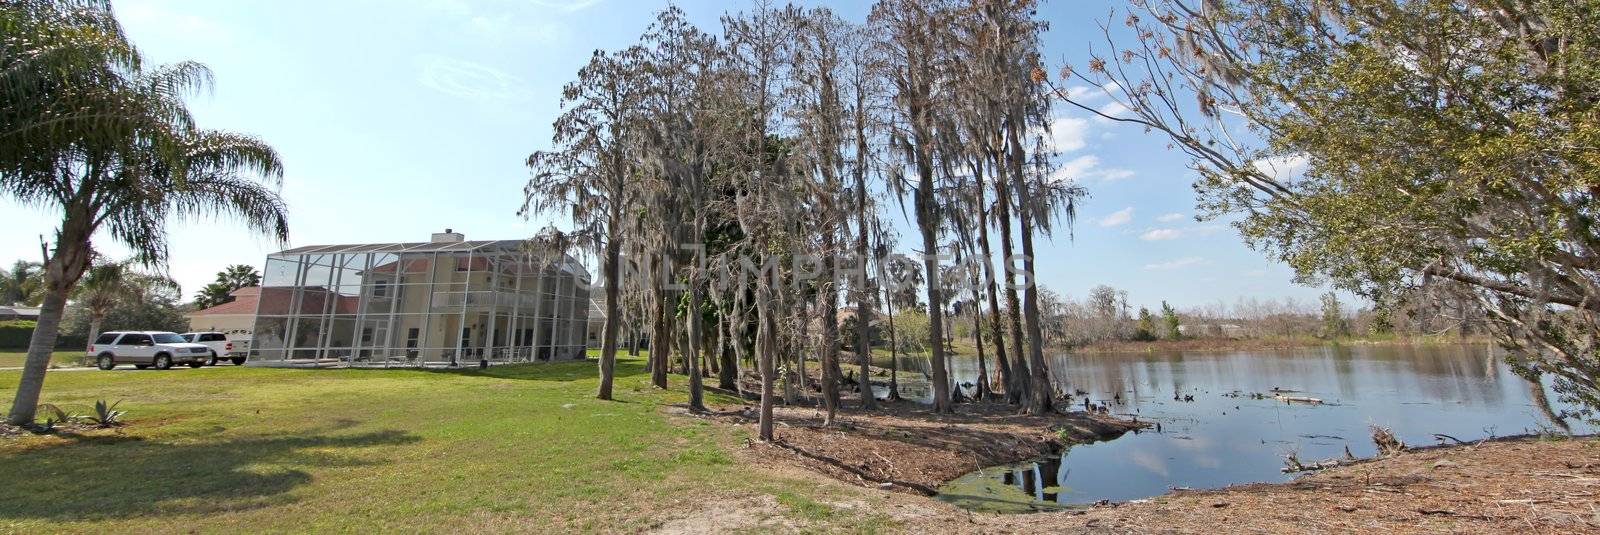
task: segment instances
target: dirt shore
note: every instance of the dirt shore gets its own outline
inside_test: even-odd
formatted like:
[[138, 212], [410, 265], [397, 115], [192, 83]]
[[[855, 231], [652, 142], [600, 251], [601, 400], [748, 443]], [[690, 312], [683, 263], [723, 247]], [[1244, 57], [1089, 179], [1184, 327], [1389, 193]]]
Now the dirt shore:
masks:
[[[750, 462], [762, 465], [800, 465], [851, 484], [930, 495], [944, 482], [982, 467], [1016, 462], [1057, 452], [1068, 443], [1085, 443], [1115, 438], [1144, 424], [1086, 412], [1039, 416], [1017, 414], [1014, 407], [995, 402], [958, 404], [954, 415], [937, 416], [927, 407], [909, 402], [880, 402], [880, 408], [869, 413], [856, 410], [853, 398], [832, 427], [822, 427], [824, 415], [818, 408], [775, 406], [777, 440], [771, 443], [752, 442], [741, 454]], [[758, 419], [754, 405], [715, 407], [717, 420], [754, 429]]]
[[[919, 494], [886, 490], [836, 494], [840, 499], [823, 503], [836, 510], [870, 514], [887, 522], [879, 531], [925, 534], [956, 533], [1145, 533], [1176, 534], [1249, 533], [1600, 533], [1600, 439], [1593, 436], [1553, 440], [1527, 437], [1456, 446], [1425, 448], [1309, 474], [1289, 483], [1240, 485], [1216, 490], [1176, 490], [1153, 498], [1071, 511], [1024, 514], [973, 513]], [[658, 532], [683, 533], [763, 531], [810, 532], [831, 528], [790, 522], [770, 524], [774, 504], [747, 497], [732, 497], [719, 508], [694, 512], [659, 527]], [[740, 459], [776, 474], [816, 478], [823, 488], [854, 477], [820, 473], [813, 465], [778, 447], [751, 445]], [[816, 447], [811, 433], [826, 433], [797, 426], [780, 428], [780, 434]], [[907, 458], [894, 456], [893, 461], [879, 460], [905, 477], [917, 477]], [[853, 431], [845, 430], [825, 438], [857, 444], [870, 443], [842, 438]], [[853, 429], [886, 427], [890, 424], [859, 422]], [[948, 473], [931, 466], [922, 477], [933, 478]], [[845, 445], [827, 450], [842, 455]]]

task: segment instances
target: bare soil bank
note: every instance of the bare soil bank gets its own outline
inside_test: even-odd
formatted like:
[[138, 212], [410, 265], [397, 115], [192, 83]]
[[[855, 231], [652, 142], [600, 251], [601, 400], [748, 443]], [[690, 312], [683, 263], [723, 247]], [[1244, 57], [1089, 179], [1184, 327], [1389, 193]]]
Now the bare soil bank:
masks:
[[[995, 402], [957, 404], [955, 415], [936, 416], [928, 407], [910, 402], [880, 402], [878, 410], [861, 412], [852, 398], [831, 427], [822, 427], [824, 413], [816, 407], [775, 406], [776, 439], [773, 443], [751, 442], [742, 454], [747, 461], [763, 465], [800, 465], [848, 483], [931, 496], [941, 483], [982, 467], [1016, 462], [1057, 452], [1067, 443], [1084, 443], [1114, 438], [1145, 424], [1084, 412], [1041, 416], [1016, 414], [1015, 407]], [[714, 407], [714, 419], [755, 430], [758, 414], [753, 405]]]

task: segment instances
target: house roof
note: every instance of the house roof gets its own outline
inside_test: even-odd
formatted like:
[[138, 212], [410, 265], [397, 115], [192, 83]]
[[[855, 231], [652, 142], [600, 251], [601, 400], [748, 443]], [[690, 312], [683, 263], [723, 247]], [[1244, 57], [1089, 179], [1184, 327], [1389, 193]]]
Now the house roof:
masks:
[[228, 295], [235, 297], [232, 301], [192, 312], [187, 315], [191, 316], [224, 315], [251, 315], [255, 314], [261, 287], [253, 286], [236, 289]]
[[[230, 293], [235, 299], [229, 302], [189, 313], [188, 316], [235, 315], [255, 315], [259, 309], [270, 314], [288, 314], [293, 296], [292, 287], [271, 288], [266, 294], [265, 302], [262, 301], [262, 287], [244, 287]], [[356, 314], [359, 306], [359, 297], [336, 294], [320, 287], [306, 287], [303, 293], [300, 304], [301, 314], [322, 314], [329, 295], [336, 295], [335, 314]]]

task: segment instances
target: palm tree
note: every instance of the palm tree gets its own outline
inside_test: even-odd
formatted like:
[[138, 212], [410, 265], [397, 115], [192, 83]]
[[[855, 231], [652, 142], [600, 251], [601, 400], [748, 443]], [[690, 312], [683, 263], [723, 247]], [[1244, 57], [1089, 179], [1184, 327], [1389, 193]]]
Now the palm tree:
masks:
[[[281, 182], [282, 165], [273, 148], [250, 136], [197, 129], [184, 101], [185, 94], [208, 87], [212, 73], [200, 63], [186, 62], [146, 70], [124, 38], [106, 2], [15, 2], [0, 8], [0, 68], [5, 107], [0, 113], [0, 190], [18, 202], [60, 210], [62, 218], [45, 261], [43, 304], [8, 420], [16, 425], [31, 424], [68, 295], [91, 264], [91, 238], [100, 231], [134, 251], [134, 262], [152, 267], [163, 264], [167, 255], [165, 225], [172, 217], [237, 216], [252, 229], [285, 241], [287, 235], [286, 205], [271, 186]], [[29, 38], [59, 44], [55, 50], [39, 53]], [[52, 116], [57, 106], [68, 106], [66, 116]]]
[[0, 271], [4, 275], [0, 279], [0, 304], [13, 304], [31, 305], [39, 303], [41, 282], [39, 263], [17, 260], [10, 271]]
[[178, 291], [178, 284], [167, 277], [137, 272], [132, 261], [95, 263], [87, 271], [74, 290], [74, 296], [90, 317], [88, 340], [92, 343], [100, 334], [104, 319], [116, 305], [128, 301], [142, 300], [152, 290], [167, 289]]
[[260, 285], [261, 277], [254, 267], [247, 265], [232, 265], [217, 273], [216, 281], [203, 287], [196, 299], [196, 306], [201, 309], [208, 308], [233, 301], [232, 292], [242, 288]]

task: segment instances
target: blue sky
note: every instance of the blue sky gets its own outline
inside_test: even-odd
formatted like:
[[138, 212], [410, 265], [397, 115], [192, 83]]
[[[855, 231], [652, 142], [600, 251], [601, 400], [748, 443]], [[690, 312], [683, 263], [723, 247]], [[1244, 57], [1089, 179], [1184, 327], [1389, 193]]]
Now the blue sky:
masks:
[[[634, 42], [663, 3], [619, 0], [401, 0], [281, 1], [121, 0], [114, 5], [130, 36], [152, 62], [197, 60], [215, 70], [216, 87], [191, 101], [203, 127], [250, 133], [278, 148], [287, 166], [282, 192], [291, 207], [291, 245], [418, 241], [449, 226], [473, 239], [521, 238], [546, 225], [543, 218], [527, 221], [515, 215], [528, 172], [522, 162], [531, 151], [549, 147], [549, 126], [559, 110], [560, 89], [597, 48], [618, 49]], [[1071, 240], [1064, 234], [1040, 245], [1040, 278], [1045, 285], [1076, 298], [1103, 282], [1129, 291], [1132, 303], [1154, 306], [1164, 299], [1184, 308], [1241, 297], [1313, 299], [1322, 290], [1293, 285], [1290, 270], [1248, 249], [1226, 224], [1195, 222], [1191, 172], [1181, 154], [1167, 150], [1162, 139], [1058, 108], [1057, 135], [1065, 164], [1090, 189]], [[171, 222], [172, 274], [190, 296], [229, 263], [259, 265], [282, 245], [251, 234], [230, 220]], [[1047, 1], [1040, 14], [1052, 23], [1044, 51], [1052, 63], [1083, 64], [1090, 46], [1104, 47], [1097, 24], [1122, 2], [1102, 0]], [[54, 232], [56, 214], [0, 199], [6, 233], [0, 234], [0, 262], [38, 258], [38, 236]], [[718, 35], [718, 16], [750, 5], [744, 2], [678, 1], [700, 27]], [[848, 19], [865, 19], [867, 2], [837, 2], [833, 7]], [[102, 236], [96, 246], [116, 256], [126, 252]]]

